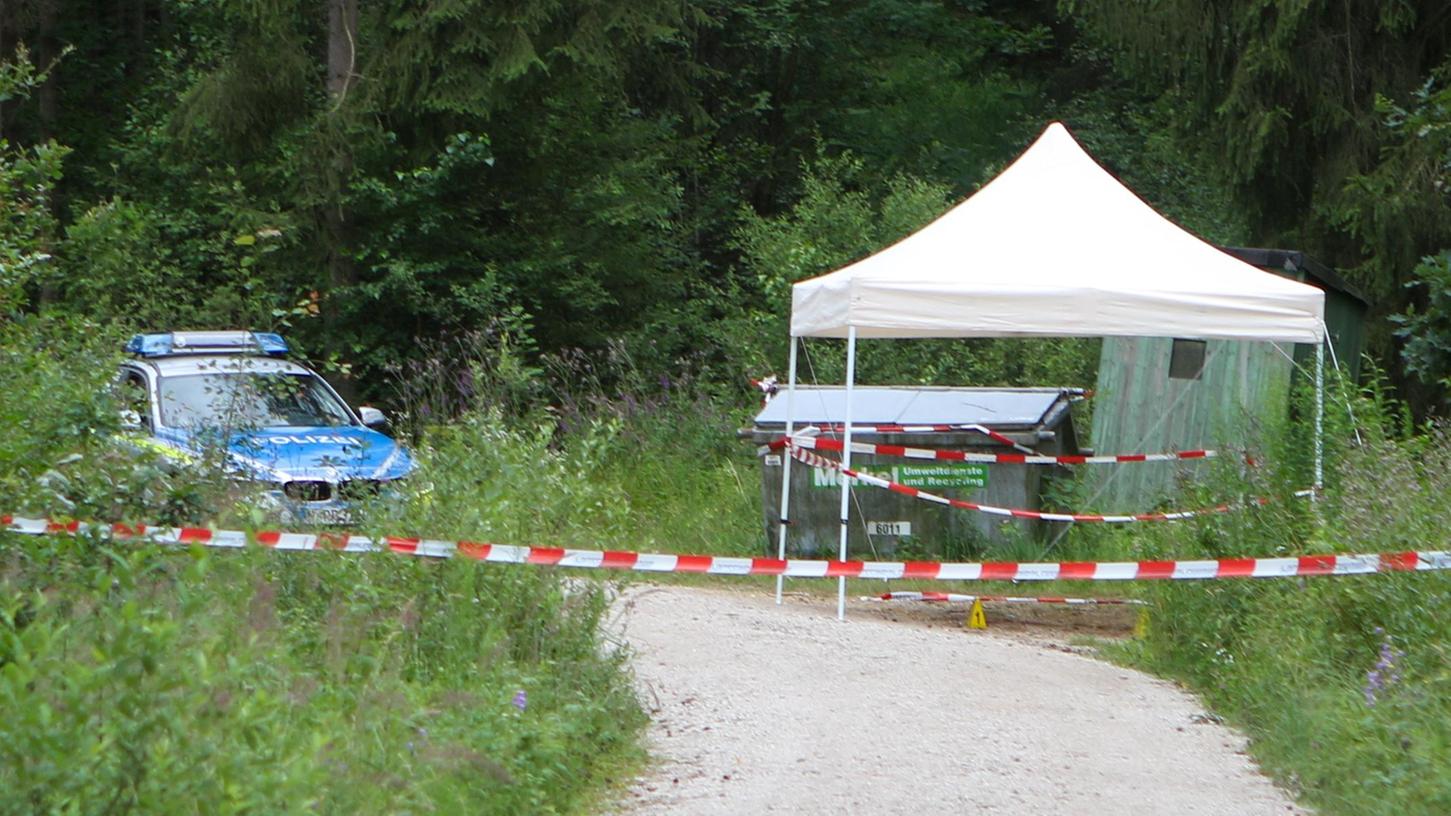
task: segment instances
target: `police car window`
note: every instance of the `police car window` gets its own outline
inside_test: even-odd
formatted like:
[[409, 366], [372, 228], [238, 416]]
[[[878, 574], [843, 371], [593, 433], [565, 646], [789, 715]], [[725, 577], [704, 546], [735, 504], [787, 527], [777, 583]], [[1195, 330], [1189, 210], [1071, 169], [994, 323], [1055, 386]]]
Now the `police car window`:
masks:
[[244, 373], [211, 373], [161, 378], [159, 387], [162, 423], [168, 427], [215, 428], [308, 427], [350, 425], [353, 421], [347, 410], [317, 377], [311, 375]]
[[131, 411], [135, 413], [135, 419], [144, 427], [149, 428], [151, 420], [149, 402], [145, 378], [138, 372], [127, 370], [123, 375], [120, 391], [121, 408], [125, 411]]

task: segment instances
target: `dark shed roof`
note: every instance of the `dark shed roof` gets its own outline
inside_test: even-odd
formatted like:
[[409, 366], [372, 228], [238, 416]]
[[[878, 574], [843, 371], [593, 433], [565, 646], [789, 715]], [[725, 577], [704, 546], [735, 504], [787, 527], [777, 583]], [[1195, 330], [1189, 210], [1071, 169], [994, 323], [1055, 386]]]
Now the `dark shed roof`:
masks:
[[1223, 251], [1249, 264], [1263, 268], [1281, 269], [1288, 272], [1307, 277], [1324, 288], [1334, 289], [1366, 304], [1366, 298], [1328, 266], [1300, 251], [1280, 249], [1232, 247], [1218, 247]]

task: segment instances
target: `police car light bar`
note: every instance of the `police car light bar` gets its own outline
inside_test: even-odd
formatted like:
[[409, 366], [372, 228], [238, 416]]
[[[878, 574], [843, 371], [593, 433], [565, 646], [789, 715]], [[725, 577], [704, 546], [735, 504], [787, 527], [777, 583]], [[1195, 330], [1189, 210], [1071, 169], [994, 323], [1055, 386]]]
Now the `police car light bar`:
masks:
[[285, 340], [278, 334], [244, 331], [190, 331], [184, 332], [141, 334], [134, 335], [126, 344], [125, 350], [130, 353], [146, 357], [175, 356], [194, 354], [241, 353], [260, 353], [271, 356], [281, 356], [288, 353], [289, 348]]

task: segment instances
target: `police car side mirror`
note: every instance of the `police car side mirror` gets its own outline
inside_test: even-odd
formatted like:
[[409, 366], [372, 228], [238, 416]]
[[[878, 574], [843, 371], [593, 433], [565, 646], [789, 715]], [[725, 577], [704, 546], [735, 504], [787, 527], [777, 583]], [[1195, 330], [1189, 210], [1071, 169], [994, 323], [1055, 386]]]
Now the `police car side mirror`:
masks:
[[142, 430], [143, 426], [142, 420], [140, 415], [137, 411], [130, 409], [120, 409], [119, 414], [120, 428], [125, 431], [135, 431]]
[[360, 406], [359, 411], [360, 417], [364, 425], [373, 428], [378, 428], [386, 424], [387, 420], [385, 415], [381, 410], [368, 406]]

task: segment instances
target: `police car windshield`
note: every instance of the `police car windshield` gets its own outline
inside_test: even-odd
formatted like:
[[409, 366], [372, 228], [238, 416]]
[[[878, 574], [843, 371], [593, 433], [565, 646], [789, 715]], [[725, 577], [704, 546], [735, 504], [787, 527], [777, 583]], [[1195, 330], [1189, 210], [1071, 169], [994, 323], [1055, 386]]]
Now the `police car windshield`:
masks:
[[160, 409], [163, 426], [184, 428], [233, 429], [279, 427], [351, 426], [353, 420], [348, 411], [317, 376], [306, 374], [246, 372], [242, 373], [213, 373], [163, 377], [159, 384]]

